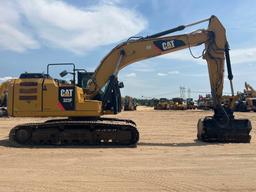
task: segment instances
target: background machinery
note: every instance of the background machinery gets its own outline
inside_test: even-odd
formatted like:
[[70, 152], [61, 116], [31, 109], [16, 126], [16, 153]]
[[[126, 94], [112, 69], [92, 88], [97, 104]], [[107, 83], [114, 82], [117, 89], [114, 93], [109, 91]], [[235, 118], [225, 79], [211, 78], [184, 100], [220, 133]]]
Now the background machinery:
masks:
[[186, 101], [187, 109], [196, 109], [197, 107], [195, 104], [194, 100], [192, 99], [194, 98], [187, 98]]
[[169, 110], [170, 108], [170, 103], [169, 99], [165, 98], [160, 98], [156, 104], [155, 102], [154, 109], [157, 110]]
[[135, 99], [129, 96], [125, 96], [124, 99], [124, 111], [132, 111], [136, 110], [137, 106]]
[[155, 107], [159, 101], [159, 99], [149, 97], [147, 98], [135, 98], [136, 103], [139, 107], [140, 106]]
[[199, 95], [197, 102], [197, 107], [198, 109], [207, 110], [213, 109], [213, 99], [211, 95], [212, 94], [206, 94], [206, 96]]
[[[136, 145], [139, 138], [139, 134], [135, 123], [130, 120], [100, 117], [105, 114], [118, 114], [121, 110], [121, 100], [120, 89], [123, 85], [118, 79], [118, 72], [128, 65], [138, 61], [157, 56], [203, 44], [205, 45], [205, 49], [203, 53], [203, 58], [207, 61], [210, 79], [211, 91], [213, 98], [214, 115], [199, 120], [197, 136], [199, 140], [207, 141], [228, 142], [249, 142], [250, 138], [251, 122], [247, 119], [235, 119], [232, 110], [221, 105], [221, 100], [223, 87], [224, 67], [224, 62], [226, 58], [229, 77], [232, 93], [233, 91], [231, 66], [229, 56], [229, 47], [226, 38], [225, 29], [216, 17], [214, 16], [207, 19], [188, 25], [184, 25], [146, 37], [132, 37], [112, 49], [103, 59], [94, 72], [87, 76], [87, 80], [81, 81], [86, 87], [76, 84], [76, 74], [80, 71], [74, 67], [72, 72], [62, 71], [61, 76], [72, 73], [73, 79], [70, 83], [63, 81], [59, 81], [50, 77], [48, 69], [47, 75], [41, 74], [41, 76], [32, 74], [21, 77], [12, 81], [8, 88], [8, 115], [16, 117], [69, 117], [65, 119], [54, 119], [39, 123], [31, 123], [19, 125], [15, 127], [10, 131], [9, 138], [13, 142], [21, 144], [76, 144], [111, 145]], [[208, 28], [199, 30], [186, 34], [170, 36], [170, 34], [184, 29], [193, 25], [209, 21]], [[82, 75], [79, 79], [84, 79]]]
[[175, 97], [177, 98], [173, 98], [171, 99], [170, 108], [172, 110], [185, 110], [187, 109], [187, 105], [184, 99], [180, 97]]
[[237, 99], [235, 103], [235, 111], [240, 112], [248, 112], [246, 100], [246, 95], [242, 92], [238, 92], [237, 95]]
[[247, 110], [249, 111], [253, 111], [256, 112], [256, 92], [252, 86], [246, 82], [245, 81], [245, 86], [244, 93], [246, 97]]
[[252, 86], [246, 82], [245, 83], [245, 88], [243, 92], [239, 92], [238, 94], [238, 98], [236, 102], [236, 106], [235, 110], [241, 112], [247, 112], [252, 111], [256, 112], [256, 92]]
[[8, 86], [11, 80], [9, 80], [2, 82], [0, 85], [0, 117], [4, 117], [8, 115], [7, 112], [7, 106], [8, 90]]

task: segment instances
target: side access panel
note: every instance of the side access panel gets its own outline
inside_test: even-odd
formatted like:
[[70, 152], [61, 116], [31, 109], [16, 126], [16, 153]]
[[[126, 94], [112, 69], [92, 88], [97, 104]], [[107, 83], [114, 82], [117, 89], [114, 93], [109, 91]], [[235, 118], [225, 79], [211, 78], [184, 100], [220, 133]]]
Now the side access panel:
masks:
[[43, 79], [18, 79], [14, 81], [13, 90], [13, 98], [12, 102], [13, 112], [38, 112], [42, 110], [42, 85]]

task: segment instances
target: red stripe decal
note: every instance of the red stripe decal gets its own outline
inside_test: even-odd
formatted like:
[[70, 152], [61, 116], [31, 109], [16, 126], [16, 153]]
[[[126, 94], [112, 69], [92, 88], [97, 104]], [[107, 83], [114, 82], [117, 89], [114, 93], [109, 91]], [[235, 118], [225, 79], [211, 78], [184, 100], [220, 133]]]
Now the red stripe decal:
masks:
[[159, 54], [162, 54], [163, 51], [154, 44], [153, 44], [155, 49], [157, 50]]
[[58, 101], [57, 106], [61, 111], [65, 111], [65, 109], [61, 103], [59, 102]]

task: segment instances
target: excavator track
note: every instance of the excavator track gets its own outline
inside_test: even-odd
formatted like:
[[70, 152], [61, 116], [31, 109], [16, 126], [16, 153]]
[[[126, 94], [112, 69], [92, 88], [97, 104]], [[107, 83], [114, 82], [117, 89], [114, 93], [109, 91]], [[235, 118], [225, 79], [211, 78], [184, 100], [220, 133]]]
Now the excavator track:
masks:
[[134, 122], [129, 120], [101, 118], [96, 120], [80, 120], [58, 119], [49, 120], [45, 122], [41, 123], [34, 123], [22, 124], [15, 127], [11, 130], [9, 136], [9, 140], [15, 145], [55, 145], [73, 145], [116, 146], [136, 146], [139, 139], [139, 133]]

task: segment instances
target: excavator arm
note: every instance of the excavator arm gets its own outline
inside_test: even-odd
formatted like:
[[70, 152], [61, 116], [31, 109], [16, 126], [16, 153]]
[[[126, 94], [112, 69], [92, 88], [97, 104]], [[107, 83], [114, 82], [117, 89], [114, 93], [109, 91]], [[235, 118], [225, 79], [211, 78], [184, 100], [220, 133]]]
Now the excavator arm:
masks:
[[209, 73], [212, 94], [214, 97], [215, 105], [221, 104], [220, 103], [223, 87], [223, 80], [225, 55], [225, 48], [227, 44], [225, 29], [216, 16], [210, 18], [201, 22], [209, 21], [208, 29], [198, 30], [191, 33], [172, 36], [162, 36], [175, 31], [183, 29], [192, 25], [178, 27], [174, 29], [143, 38], [136, 39], [132, 38], [127, 41], [122, 43], [114, 48], [101, 62], [96, 70], [92, 79], [88, 83], [87, 92], [90, 98], [96, 95], [99, 91], [108, 81], [111, 75], [117, 76], [119, 71], [130, 64], [149, 58], [158, 56], [184, 49], [189, 48], [203, 44], [205, 44], [205, 49], [203, 57], [207, 61]]
[[[112, 49], [101, 62], [91, 79], [88, 82], [86, 90], [86, 98], [95, 99], [102, 88], [105, 87], [105, 93], [102, 100], [103, 106], [103, 112], [105, 108], [106, 110], [107, 102], [113, 106], [109, 107], [116, 113], [120, 112], [120, 92], [118, 86], [117, 76], [119, 71], [130, 64], [149, 58], [158, 56], [184, 49], [204, 44], [205, 48], [202, 57], [207, 61], [211, 91], [214, 103], [214, 116], [200, 119], [198, 123], [198, 139], [205, 141], [236, 142], [249, 142], [250, 138], [251, 122], [246, 119], [238, 120], [234, 118], [232, 109], [231, 109], [221, 105], [224, 79], [224, 65], [225, 59], [227, 64], [228, 77], [230, 81], [232, 95], [234, 95], [232, 80], [233, 78], [229, 54], [229, 46], [227, 41], [225, 28], [223, 26], [216, 16], [212, 16], [208, 19], [204, 20], [184, 26], [184, 25], [146, 37], [135, 38], [131, 38]], [[171, 36], [169, 34], [206, 21], [209, 21], [208, 28], [199, 30], [186, 34]]]

